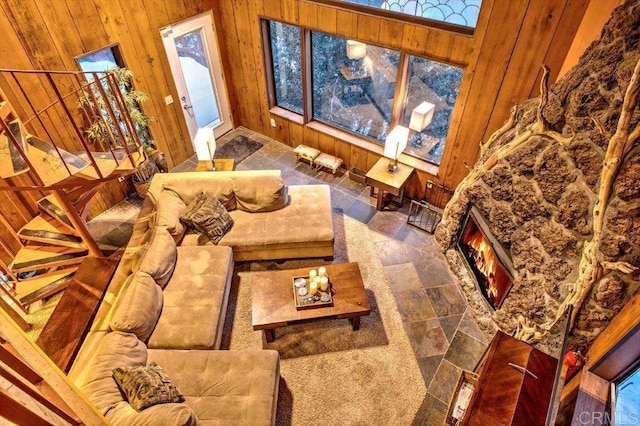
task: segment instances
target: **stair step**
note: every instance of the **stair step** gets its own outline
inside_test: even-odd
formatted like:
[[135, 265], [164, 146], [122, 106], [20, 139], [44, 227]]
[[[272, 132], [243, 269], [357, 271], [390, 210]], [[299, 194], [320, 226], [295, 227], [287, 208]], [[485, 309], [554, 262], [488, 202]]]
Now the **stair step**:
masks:
[[17, 283], [16, 288], [16, 297], [23, 306], [28, 305], [51, 295], [66, 288], [74, 274], [76, 269], [69, 270], [65, 269], [55, 273], [41, 277], [39, 276], [29, 280]]
[[[47, 186], [53, 185], [64, 180], [70, 176], [70, 172], [72, 176], [89, 166], [88, 162], [58, 147], [59, 156], [52, 144], [45, 141], [34, 136], [29, 136], [27, 140], [29, 147], [28, 153], [30, 162], [36, 170], [38, 174]], [[68, 173], [65, 162], [70, 171]]]
[[88, 253], [86, 249], [82, 249], [54, 246], [49, 246], [27, 245], [19, 250], [9, 268], [14, 272], [23, 272], [69, 265], [79, 264]]
[[70, 231], [75, 234], [75, 229], [71, 221], [58, 200], [53, 194], [52, 194], [38, 200], [38, 204], [41, 210], [59, 222], [62, 227]]
[[25, 225], [18, 231], [19, 238], [31, 241], [73, 248], [86, 248], [82, 239], [75, 231], [72, 231], [65, 227], [64, 229], [57, 220], [47, 215], [38, 215]]
[[77, 270], [80, 264], [75, 264], [62, 267], [47, 268], [38, 270], [18, 273], [16, 274], [19, 283], [23, 282], [27, 282], [31, 280], [38, 279], [56, 274], [59, 274], [65, 271], [71, 273]]
[[125, 152], [125, 157], [117, 169], [120, 170], [133, 170], [143, 162], [145, 158], [143, 151], [143, 147], [140, 147], [137, 151], [132, 152], [131, 157], [134, 163], [134, 166], [131, 165], [131, 163]]
[[1, 101], [0, 104], [0, 118], [1, 120], [5, 120], [7, 119], [9, 115], [13, 113], [13, 110], [9, 102], [5, 101]]
[[[9, 178], [29, 171], [29, 168], [18, 150], [7, 134], [4, 132], [0, 132], [0, 176], [3, 178]], [[22, 145], [22, 149], [26, 152], [26, 147], [24, 144], [24, 136], [21, 132], [22, 127], [19, 121], [14, 121], [8, 124], [12, 134], [18, 141]]]
[[[91, 152], [95, 162], [101, 173], [104, 178], [110, 176], [118, 166], [117, 162], [110, 153], [100, 152]], [[76, 176], [88, 179], [99, 179], [100, 177], [97, 172], [93, 167], [87, 167], [87, 168], [79, 172]], [[78, 152], [73, 154], [84, 160], [92, 166], [89, 156], [86, 152]]]

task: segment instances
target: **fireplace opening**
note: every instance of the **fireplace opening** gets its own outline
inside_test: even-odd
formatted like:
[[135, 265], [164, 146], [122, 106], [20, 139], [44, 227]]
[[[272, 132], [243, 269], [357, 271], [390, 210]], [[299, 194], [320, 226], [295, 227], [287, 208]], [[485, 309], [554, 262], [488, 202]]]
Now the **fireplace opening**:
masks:
[[471, 207], [458, 241], [458, 246], [469, 269], [475, 277], [478, 288], [491, 308], [495, 310], [500, 308], [513, 284], [513, 280], [516, 274], [508, 254], [500, 244], [493, 236], [488, 225], [477, 209]]

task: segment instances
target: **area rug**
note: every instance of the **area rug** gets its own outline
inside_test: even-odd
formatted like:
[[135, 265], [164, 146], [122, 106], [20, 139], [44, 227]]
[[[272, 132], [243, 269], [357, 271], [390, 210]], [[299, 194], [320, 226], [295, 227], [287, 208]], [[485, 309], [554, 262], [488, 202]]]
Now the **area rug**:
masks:
[[352, 262], [359, 263], [372, 311], [370, 315], [362, 318], [360, 330], [353, 332], [347, 320], [330, 320], [276, 329], [276, 341], [268, 344], [260, 331], [253, 331], [251, 323], [251, 278], [257, 271], [315, 266], [324, 261], [312, 260], [301, 261], [240, 263], [236, 265], [223, 336], [222, 349], [240, 350], [273, 349], [281, 354], [281, 378], [276, 425], [326, 425], [411, 424], [426, 394], [424, 382], [409, 341], [403, 329], [402, 321], [366, 225], [352, 218], [336, 213], [334, 219], [336, 251], [333, 263]]
[[238, 135], [231, 140], [223, 144], [216, 149], [214, 156], [214, 158], [234, 158], [236, 165], [261, 148], [262, 148], [263, 144], [259, 142], [242, 135]]

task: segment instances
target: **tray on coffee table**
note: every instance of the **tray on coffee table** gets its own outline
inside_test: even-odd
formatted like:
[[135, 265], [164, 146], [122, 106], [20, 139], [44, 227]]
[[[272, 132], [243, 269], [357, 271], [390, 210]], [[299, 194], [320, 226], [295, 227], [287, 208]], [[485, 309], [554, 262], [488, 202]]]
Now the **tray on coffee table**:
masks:
[[[317, 297], [311, 296], [309, 294], [309, 275], [305, 276], [294, 276], [292, 281], [293, 289], [294, 304], [297, 310], [325, 307], [333, 305], [333, 301], [332, 288], [330, 282], [326, 292], [318, 288]], [[306, 281], [304, 287], [295, 286], [297, 281], [303, 279]], [[304, 296], [299, 294], [300, 288], [305, 288], [306, 292]]]

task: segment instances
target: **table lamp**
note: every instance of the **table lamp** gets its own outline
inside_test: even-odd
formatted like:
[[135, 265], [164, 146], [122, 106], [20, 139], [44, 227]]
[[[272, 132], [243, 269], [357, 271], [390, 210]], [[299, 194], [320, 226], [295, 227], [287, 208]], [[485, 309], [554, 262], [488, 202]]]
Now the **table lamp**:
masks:
[[215, 171], [215, 167], [213, 160], [216, 148], [216, 143], [212, 128], [199, 128], [195, 137], [194, 144], [196, 152], [197, 160], [206, 164], [207, 170]]
[[362, 64], [360, 60], [365, 57], [366, 57], [367, 53], [367, 45], [364, 43], [352, 40], [347, 40], [347, 56], [349, 59], [356, 60], [358, 65], [358, 70], [355, 69], [355, 66], [352, 67], [352, 70], [355, 74], [356, 71], [360, 72], [362, 69]]
[[409, 127], [412, 130], [416, 132], [412, 137], [411, 144], [416, 147], [421, 146], [421, 136], [417, 135], [428, 126], [432, 121], [435, 109], [435, 105], [425, 101], [413, 109], [411, 116]]
[[409, 134], [409, 128], [402, 126], [395, 126], [391, 131], [386, 138], [384, 147], [383, 156], [390, 159], [387, 171], [394, 172], [398, 170], [398, 164], [397, 159], [406, 147]]

